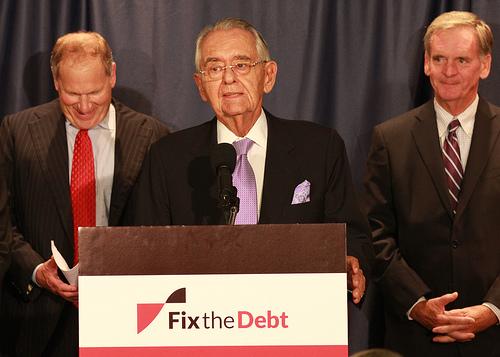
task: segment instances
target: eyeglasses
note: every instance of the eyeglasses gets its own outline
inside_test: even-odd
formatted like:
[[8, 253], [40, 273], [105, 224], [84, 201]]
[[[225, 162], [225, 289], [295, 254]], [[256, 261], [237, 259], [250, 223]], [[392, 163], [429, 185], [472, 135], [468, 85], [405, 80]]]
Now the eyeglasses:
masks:
[[210, 62], [204, 70], [200, 70], [199, 72], [207, 77], [211, 80], [220, 80], [223, 76], [224, 72], [228, 69], [232, 70], [234, 74], [239, 75], [246, 75], [250, 72], [252, 68], [259, 64], [268, 62], [264, 60], [254, 62], [246, 61], [236, 61], [229, 65], [224, 65], [219, 62]]

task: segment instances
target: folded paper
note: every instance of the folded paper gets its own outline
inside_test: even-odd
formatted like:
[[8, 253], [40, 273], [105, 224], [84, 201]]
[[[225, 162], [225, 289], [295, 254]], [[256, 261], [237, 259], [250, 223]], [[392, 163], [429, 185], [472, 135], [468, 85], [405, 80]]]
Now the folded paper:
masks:
[[52, 254], [57, 265], [65, 277], [69, 284], [74, 286], [78, 286], [78, 275], [79, 267], [77, 263], [74, 267], [70, 269], [66, 261], [62, 255], [57, 249], [53, 240], [51, 240], [51, 246]]

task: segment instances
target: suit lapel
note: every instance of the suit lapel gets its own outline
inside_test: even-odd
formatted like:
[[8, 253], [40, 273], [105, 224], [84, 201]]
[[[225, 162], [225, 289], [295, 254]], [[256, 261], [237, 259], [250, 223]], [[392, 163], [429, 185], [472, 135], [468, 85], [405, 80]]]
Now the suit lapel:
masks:
[[210, 160], [210, 154], [213, 147], [217, 145], [217, 119], [214, 119], [209, 122], [203, 124], [203, 128], [193, 140], [189, 154], [190, 161], [188, 167], [188, 181], [191, 192], [185, 199], [191, 199], [192, 205], [193, 219], [193, 223], [197, 225], [212, 224], [225, 224], [222, 211], [218, 206], [219, 189], [215, 172], [212, 167]]
[[[200, 143], [199, 152], [205, 152], [207, 144], [209, 148], [209, 154], [213, 147], [218, 144], [217, 141], [217, 119], [214, 119], [210, 127], [210, 131], [206, 142]], [[210, 193], [210, 197], [215, 197], [218, 201], [219, 190], [217, 180], [214, 172], [212, 168], [212, 164], [210, 162], [210, 172], [206, 172], [206, 176], [214, 178], [210, 180], [211, 183], [209, 191]], [[216, 209], [218, 210], [213, 214], [213, 222], [224, 222], [224, 217], [222, 214], [220, 209]]]
[[68, 237], [72, 239], [72, 214], [70, 193], [69, 186], [69, 178], [68, 151], [65, 122], [62, 112], [60, 111], [58, 102], [54, 101], [54, 107], [50, 111], [35, 114], [39, 117], [29, 122], [29, 129], [37, 157], [45, 176], [47, 179], [47, 184], [50, 188], [63, 226]]
[[146, 126], [144, 120], [132, 116], [120, 103], [114, 102], [116, 110], [116, 127], [115, 150], [115, 164], [113, 178], [113, 184], [108, 225], [113, 226], [118, 225], [122, 213], [128, 198], [131, 189], [135, 182], [141, 168], [143, 160], [149, 147], [153, 133], [151, 128]]
[[416, 114], [417, 122], [412, 131], [416, 146], [419, 153], [432, 179], [435, 188], [443, 205], [448, 212], [450, 218], [453, 218], [447, 189], [441, 150], [440, 146], [435, 112], [433, 106], [433, 102], [429, 101], [426, 105], [423, 106], [420, 112]]
[[460, 218], [465, 208], [488, 161], [492, 150], [500, 132], [500, 120], [493, 120], [497, 115], [492, 113], [487, 102], [480, 99], [474, 124], [474, 130], [468, 159], [458, 203], [457, 209], [456, 220]]
[[268, 128], [268, 133], [266, 159], [263, 186], [261, 209], [259, 223], [265, 224], [266, 223], [279, 222], [283, 214], [284, 208], [290, 205], [291, 193], [287, 191], [284, 187], [288, 187], [287, 182], [296, 177], [297, 167], [297, 161], [294, 157], [294, 150], [295, 146], [293, 142], [286, 132], [286, 128], [281, 128], [277, 119], [267, 112], [266, 113]]

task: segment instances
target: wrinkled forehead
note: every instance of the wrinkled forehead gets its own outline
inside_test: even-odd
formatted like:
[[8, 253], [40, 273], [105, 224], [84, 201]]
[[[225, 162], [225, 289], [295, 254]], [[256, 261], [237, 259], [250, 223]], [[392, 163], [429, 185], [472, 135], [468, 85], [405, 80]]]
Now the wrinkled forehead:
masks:
[[94, 82], [92, 83], [102, 82], [110, 78], [111, 78], [107, 73], [104, 65], [99, 58], [93, 57], [84, 58], [78, 57], [69, 57], [61, 61], [59, 65], [58, 75], [55, 79], [68, 85], [71, 82], [83, 82], [87, 83]]
[[429, 51], [432, 52], [444, 47], [451, 47], [457, 50], [460, 48], [464, 49], [465, 48], [480, 52], [479, 39], [477, 33], [471, 26], [455, 26], [450, 28], [440, 29], [434, 32], [429, 39]]

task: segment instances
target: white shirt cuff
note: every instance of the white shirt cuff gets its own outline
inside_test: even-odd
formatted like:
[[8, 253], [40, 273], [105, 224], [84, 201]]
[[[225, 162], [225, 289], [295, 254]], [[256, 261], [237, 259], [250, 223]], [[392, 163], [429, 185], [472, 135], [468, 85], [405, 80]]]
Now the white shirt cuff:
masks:
[[492, 310], [492, 312], [496, 315], [497, 319], [497, 321], [496, 325], [500, 325], [500, 309], [496, 306], [494, 304], [487, 302], [483, 302], [485, 303], [481, 304], [487, 307]]
[[36, 279], [36, 273], [43, 263], [40, 263], [40, 264], [36, 266], [32, 274], [32, 281], [39, 287], [41, 287], [38, 283]]
[[406, 314], [408, 319], [410, 320], [414, 320], [410, 317], [411, 312], [416, 305], [422, 301], [426, 301], [427, 299], [423, 296], [419, 298], [410, 308], [407, 312]]

